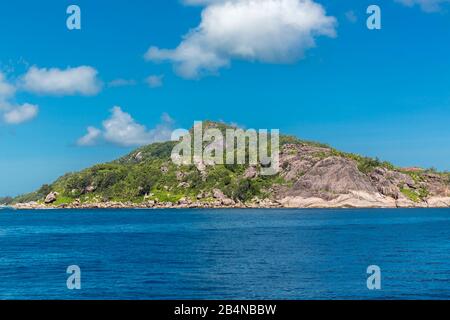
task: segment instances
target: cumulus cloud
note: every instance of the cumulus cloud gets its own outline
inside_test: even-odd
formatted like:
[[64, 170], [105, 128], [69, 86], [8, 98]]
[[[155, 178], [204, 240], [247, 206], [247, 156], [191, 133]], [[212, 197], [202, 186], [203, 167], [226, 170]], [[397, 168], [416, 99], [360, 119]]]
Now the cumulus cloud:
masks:
[[87, 133], [82, 137], [78, 139], [77, 144], [77, 145], [82, 146], [91, 146], [96, 144], [98, 139], [100, 138], [102, 133], [101, 130], [98, 129], [94, 127], [88, 127], [87, 129]]
[[19, 124], [28, 121], [32, 119], [37, 116], [38, 110], [38, 106], [26, 103], [22, 105], [16, 105], [12, 100], [14, 99], [16, 91], [16, 87], [7, 81], [6, 76], [0, 71], [0, 107], [1, 119], [5, 122], [9, 124]]
[[152, 129], [148, 129], [134, 120], [131, 115], [123, 111], [120, 106], [116, 106], [111, 109], [111, 116], [102, 123], [102, 130], [92, 127], [88, 127], [86, 135], [80, 138], [77, 142], [78, 145], [83, 146], [89, 146], [94, 145], [101, 140], [114, 144], [127, 147], [132, 146], [140, 146], [156, 142], [167, 141], [169, 140], [173, 129], [173, 121], [168, 114], [164, 114], [161, 118], [161, 123]]
[[160, 87], [163, 85], [163, 75], [152, 75], [146, 78], [146, 82], [151, 88], [155, 88]]
[[6, 100], [11, 98], [15, 94], [16, 90], [17, 89], [6, 80], [6, 76], [2, 73], [0, 71], [0, 104], [2, 104], [2, 100], [4, 103]]
[[315, 46], [315, 37], [320, 36], [336, 37], [335, 29], [337, 22], [335, 18], [327, 15], [323, 7], [312, 0], [236, 0], [221, 1], [187, 0], [186, 4], [201, 4], [206, 6], [202, 12], [200, 25], [185, 35], [182, 42], [174, 49], [162, 49], [152, 46], [148, 50], [144, 57], [150, 61], [169, 61], [173, 63], [176, 71], [180, 76], [187, 78], [197, 78], [202, 75], [216, 72], [221, 68], [228, 66], [232, 59], [237, 59], [270, 63], [294, 63], [303, 57], [306, 50]]
[[5, 122], [11, 124], [18, 124], [29, 121], [30, 120], [34, 118], [38, 113], [38, 106], [29, 104], [23, 104], [25, 105], [14, 107], [13, 107], [5, 113], [4, 113], [3, 117]]
[[450, 3], [450, 0], [396, 0], [396, 2], [398, 2], [410, 7], [417, 5], [419, 5], [423, 11], [428, 12], [436, 12], [441, 10], [443, 4], [447, 4]]
[[64, 70], [56, 68], [39, 68], [33, 65], [21, 79], [21, 86], [24, 90], [38, 94], [49, 95], [55, 95], [59, 96], [64, 95], [75, 95], [79, 94], [88, 96], [97, 94], [101, 89], [101, 83], [97, 77], [98, 73], [97, 70], [89, 66], [82, 66], [74, 68], [68, 68]]

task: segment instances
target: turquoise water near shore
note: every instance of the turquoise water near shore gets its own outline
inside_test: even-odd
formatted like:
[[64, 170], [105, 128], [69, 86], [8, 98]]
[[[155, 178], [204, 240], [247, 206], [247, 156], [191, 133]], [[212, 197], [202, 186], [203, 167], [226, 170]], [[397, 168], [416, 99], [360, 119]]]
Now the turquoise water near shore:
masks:
[[[76, 210], [21, 211], [2, 209], [0, 213], [0, 299], [450, 299], [450, 209], [350, 209], [328, 210], [231, 209], [205, 210], [188, 209], [170, 210]], [[382, 271], [381, 290], [368, 290], [366, 269], [370, 265], [378, 265]], [[68, 290], [66, 268], [70, 265], [78, 265], [81, 269], [81, 290]]]

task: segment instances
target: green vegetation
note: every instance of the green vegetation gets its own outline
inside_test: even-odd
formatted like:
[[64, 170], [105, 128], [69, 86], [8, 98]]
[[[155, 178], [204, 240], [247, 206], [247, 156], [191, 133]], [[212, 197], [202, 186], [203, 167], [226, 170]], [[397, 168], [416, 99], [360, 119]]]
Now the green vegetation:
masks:
[[359, 170], [364, 173], [368, 173], [372, 171], [376, 168], [379, 167], [383, 167], [392, 170], [396, 169], [395, 168], [392, 164], [386, 161], [381, 161], [377, 158], [361, 157], [363, 156], [356, 155], [352, 155], [352, 157], [351, 158], [357, 161]]
[[352, 153], [348, 153], [332, 149], [332, 155], [347, 158], [356, 161], [358, 165], [358, 168], [361, 172], [366, 174], [374, 170], [375, 168], [380, 167], [385, 168], [391, 170], [395, 170], [394, 165], [386, 161], [382, 161], [377, 158], [366, 157], [356, 154]]
[[401, 188], [400, 190], [406, 197], [412, 201], [417, 202], [421, 201], [420, 200], [420, 198], [418, 194], [414, 191], [410, 189], [406, 188]]
[[[163, 142], [141, 147], [115, 161], [97, 165], [78, 172], [65, 174], [50, 185], [44, 185], [36, 191], [13, 199], [9, 197], [0, 198], [0, 204], [22, 203], [34, 201], [43, 202], [46, 196], [53, 191], [58, 192], [57, 201], [53, 204], [68, 204], [78, 200], [82, 203], [111, 201], [140, 203], [146, 200], [155, 200], [163, 202], [176, 202], [183, 198], [194, 200], [209, 201], [213, 200], [212, 194], [214, 189], [220, 189], [228, 198], [245, 202], [257, 197], [265, 199], [276, 185], [292, 186], [293, 181], [286, 181], [281, 175], [267, 176], [253, 176], [249, 179], [246, 173], [249, 165], [223, 165], [207, 166], [202, 173], [193, 165], [176, 166], [170, 159], [171, 152], [176, 142]], [[363, 173], [368, 174], [378, 167], [394, 170], [393, 164], [376, 159], [339, 151], [324, 144], [302, 140], [292, 136], [280, 136], [281, 147], [290, 144], [320, 148], [312, 154], [320, 160], [331, 156], [347, 158], [356, 162], [359, 170]], [[423, 187], [416, 189], [401, 188], [401, 192], [414, 201], [419, 201], [428, 196], [428, 191]], [[424, 172], [404, 172], [411, 176], [415, 183], [419, 185], [424, 181]], [[230, 127], [224, 124], [206, 121], [203, 128], [215, 127], [223, 132]], [[283, 170], [289, 170], [289, 162], [285, 162], [280, 164]], [[450, 184], [450, 173], [440, 173]], [[289, 148], [289, 153], [294, 154], [298, 152], [295, 148]], [[305, 172], [297, 172], [296, 176], [301, 177]], [[248, 149], [245, 156], [248, 160]]]
[[327, 144], [322, 143], [313, 141], [305, 140], [300, 139], [294, 136], [285, 135], [281, 135], [283, 136], [280, 136], [280, 146], [283, 146], [287, 144], [301, 144], [305, 145], [318, 147], [325, 148], [329, 148], [331, 147]]
[[429, 191], [426, 188], [422, 187], [416, 190], [408, 188], [403, 187], [399, 189], [407, 198], [414, 202], [418, 202], [422, 201], [429, 195]]
[[236, 200], [247, 201], [256, 196], [263, 196], [268, 188], [274, 184], [283, 182], [278, 176], [260, 177], [253, 179], [242, 178], [248, 165], [222, 165], [208, 166], [203, 174], [193, 165], [176, 167], [170, 159], [170, 154], [174, 145], [172, 142], [154, 144], [140, 148], [125, 156], [113, 162], [97, 165], [79, 172], [66, 174], [50, 185], [44, 185], [38, 191], [15, 198], [13, 202], [43, 201], [48, 193], [52, 191], [58, 192], [56, 205], [71, 203], [77, 199], [82, 203], [104, 201], [114, 201], [139, 203], [145, 200], [157, 200], [163, 202], [176, 202], [183, 198], [196, 199], [198, 195], [210, 193], [214, 189], [219, 189], [227, 196]]

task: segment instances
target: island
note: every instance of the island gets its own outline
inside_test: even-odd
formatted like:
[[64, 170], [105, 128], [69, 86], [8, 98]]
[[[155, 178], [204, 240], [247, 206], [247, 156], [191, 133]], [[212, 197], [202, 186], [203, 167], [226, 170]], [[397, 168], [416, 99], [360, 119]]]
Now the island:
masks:
[[[41, 209], [132, 208], [381, 208], [450, 207], [450, 173], [429, 169], [396, 167], [392, 163], [337, 150], [325, 144], [307, 141], [291, 136], [281, 135], [280, 140], [279, 172], [275, 175], [261, 175], [259, 165], [238, 164], [232, 165], [175, 165], [171, 160], [171, 151], [177, 142], [171, 141], [151, 144], [137, 149], [121, 158], [107, 163], [99, 164], [81, 171], [63, 175], [51, 184], [46, 184], [34, 192], [11, 198], [0, 199], [0, 203], [18, 209]], [[222, 123], [209, 121], [206, 126], [223, 130], [229, 126]]]

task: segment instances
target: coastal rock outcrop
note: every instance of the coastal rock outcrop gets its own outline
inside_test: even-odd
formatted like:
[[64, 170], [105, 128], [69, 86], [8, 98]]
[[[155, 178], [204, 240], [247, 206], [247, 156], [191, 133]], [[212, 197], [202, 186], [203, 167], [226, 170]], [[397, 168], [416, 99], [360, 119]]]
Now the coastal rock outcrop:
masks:
[[395, 200], [389, 197], [386, 197], [378, 193], [369, 193], [365, 191], [354, 191], [352, 190], [346, 194], [342, 194], [331, 200], [326, 200], [322, 198], [316, 197], [289, 196], [279, 201], [284, 207], [295, 208], [391, 208], [396, 207]]
[[378, 191], [371, 183], [369, 178], [358, 170], [355, 162], [351, 160], [337, 157], [329, 157], [319, 161], [304, 174], [296, 179], [292, 187], [279, 189], [278, 198], [295, 197], [308, 198], [315, 197], [327, 200], [332, 200], [343, 194], [347, 194], [354, 190], [374, 194]]
[[49, 204], [54, 203], [57, 199], [58, 193], [56, 192], [50, 192], [45, 198], [44, 202], [47, 204]]

